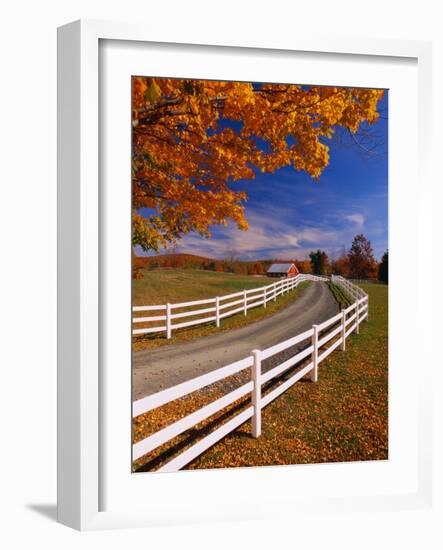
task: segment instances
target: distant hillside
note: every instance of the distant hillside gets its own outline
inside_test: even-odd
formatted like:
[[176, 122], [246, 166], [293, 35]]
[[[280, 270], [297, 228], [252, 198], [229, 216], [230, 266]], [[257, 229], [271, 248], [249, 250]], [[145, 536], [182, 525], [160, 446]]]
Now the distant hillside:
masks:
[[144, 268], [173, 267], [197, 268], [201, 268], [209, 264], [213, 261], [209, 258], [202, 256], [191, 254], [178, 253], [174, 254], [165, 254], [147, 257], [139, 256], [134, 256], [134, 261], [137, 266]]
[[133, 270], [134, 278], [139, 278], [143, 277], [142, 270], [147, 269], [201, 269], [219, 272], [226, 272], [235, 273], [243, 275], [264, 275], [272, 263], [295, 263], [299, 270], [305, 273], [309, 272], [309, 262], [305, 261], [282, 259], [272, 259], [249, 261], [245, 261], [234, 258], [220, 260], [192, 254], [178, 253], [172, 253], [146, 257], [140, 256], [133, 256]]

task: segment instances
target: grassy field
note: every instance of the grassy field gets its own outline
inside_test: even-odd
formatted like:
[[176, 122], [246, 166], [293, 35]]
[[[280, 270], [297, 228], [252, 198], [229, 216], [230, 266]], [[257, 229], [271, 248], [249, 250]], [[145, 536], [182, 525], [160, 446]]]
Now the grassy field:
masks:
[[143, 270], [143, 278], [134, 280], [132, 289], [133, 305], [151, 305], [189, 301], [214, 297], [232, 293], [247, 289], [263, 286], [272, 282], [267, 276], [248, 276], [194, 269], [155, 269], [153, 270]]
[[[307, 380], [301, 380], [263, 410], [261, 438], [251, 438], [251, 423], [247, 422], [188, 465], [188, 469], [288, 464], [377, 460], [388, 458], [388, 287], [383, 285], [361, 285], [369, 295], [370, 321], [362, 323], [359, 335], [353, 334], [347, 339], [347, 352], [335, 351], [319, 366], [319, 381], [315, 384]], [[167, 406], [137, 418], [134, 424], [134, 441], [139, 440], [175, 419], [180, 418], [220, 395], [220, 390], [214, 387], [205, 392], [197, 392], [188, 399], [179, 400]], [[162, 451], [167, 456], [189, 445], [229, 418], [229, 411], [222, 412], [194, 428], [192, 432], [175, 439], [165, 446]], [[141, 459], [133, 465], [136, 470], [155, 470], [165, 460], [159, 452], [157, 456]], [[240, 410], [249, 404], [247, 399], [232, 405], [231, 409]]]
[[[133, 305], [151, 305], [189, 301], [214, 297], [233, 293], [270, 284], [275, 281], [267, 277], [245, 276], [227, 273], [220, 273], [201, 270], [158, 270], [145, 271], [145, 278], [133, 281]], [[257, 307], [249, 310], [246, 318], [242, 312], [222, 320], [219, 329], [212, 322], [204, 325], [174, 330], [171, 339], [167, 340], [164, 333], [156, 334], [149, 334], [133, 337], [133, 350], [150, 349], [165, 345], [186, 341], [224, 331], [242, 327], [272, 314], [291, 303], [309, 283], [304, 281], [298, 287], [287, 294], [279, 296], [277, 300], [268, 302], [266, 309], [262, 307]]]

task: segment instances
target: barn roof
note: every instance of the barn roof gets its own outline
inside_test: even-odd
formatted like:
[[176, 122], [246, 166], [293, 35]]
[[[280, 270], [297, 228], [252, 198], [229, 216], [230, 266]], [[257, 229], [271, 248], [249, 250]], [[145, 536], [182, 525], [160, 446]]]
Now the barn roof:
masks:
[[295, 264], [291, 263], [275, 263], [270, 266], [267, 272], [270, 273], [281, 273], [283, 272], [285, 273]]

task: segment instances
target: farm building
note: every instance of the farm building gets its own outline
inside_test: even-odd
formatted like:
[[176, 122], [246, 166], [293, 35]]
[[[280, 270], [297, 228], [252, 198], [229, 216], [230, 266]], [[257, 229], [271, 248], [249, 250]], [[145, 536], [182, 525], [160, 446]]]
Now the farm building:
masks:
[[297, 267], [292, 263], [275, 263], [270, 266], [267, 272], [267, 277], [293, 277], [299, 274]]

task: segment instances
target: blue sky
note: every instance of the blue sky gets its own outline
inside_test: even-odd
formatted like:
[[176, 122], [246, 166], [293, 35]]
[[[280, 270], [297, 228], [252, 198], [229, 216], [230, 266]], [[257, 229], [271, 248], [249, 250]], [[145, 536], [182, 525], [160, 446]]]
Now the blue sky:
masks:
[[388, 159], [387, 155], [388, 135], [388, 92], [379, 106], [383, 117], [370, 130], [376, 133], [381, 144], [374, 155], [366, 155], [354, 145], [341, 145], [335, 141], [330, 142], [330, 162], [318, 181], [305, 174], [287, 166], [271, 174], [257, 173], [255, 179], [236, 182], [233, 188], [247, 191], [246, 216], [249, 222], [249, 231], [240, 231], [232, 223], [225, 227], [212, 227], [212, 236], [209, 240], [192, 233], [179, 240], [177, 251], [202, 255], [214, 258], [224, 258], [234, 249], [243, 260], [268, 259], [304, 259], [311, 250], [323, 249], [332, 257], [339, 255], [343, 249], [349, 249], [354, 236], [362, 232], [371, 241], [375, 257], [379, 260], [388, 246]]

